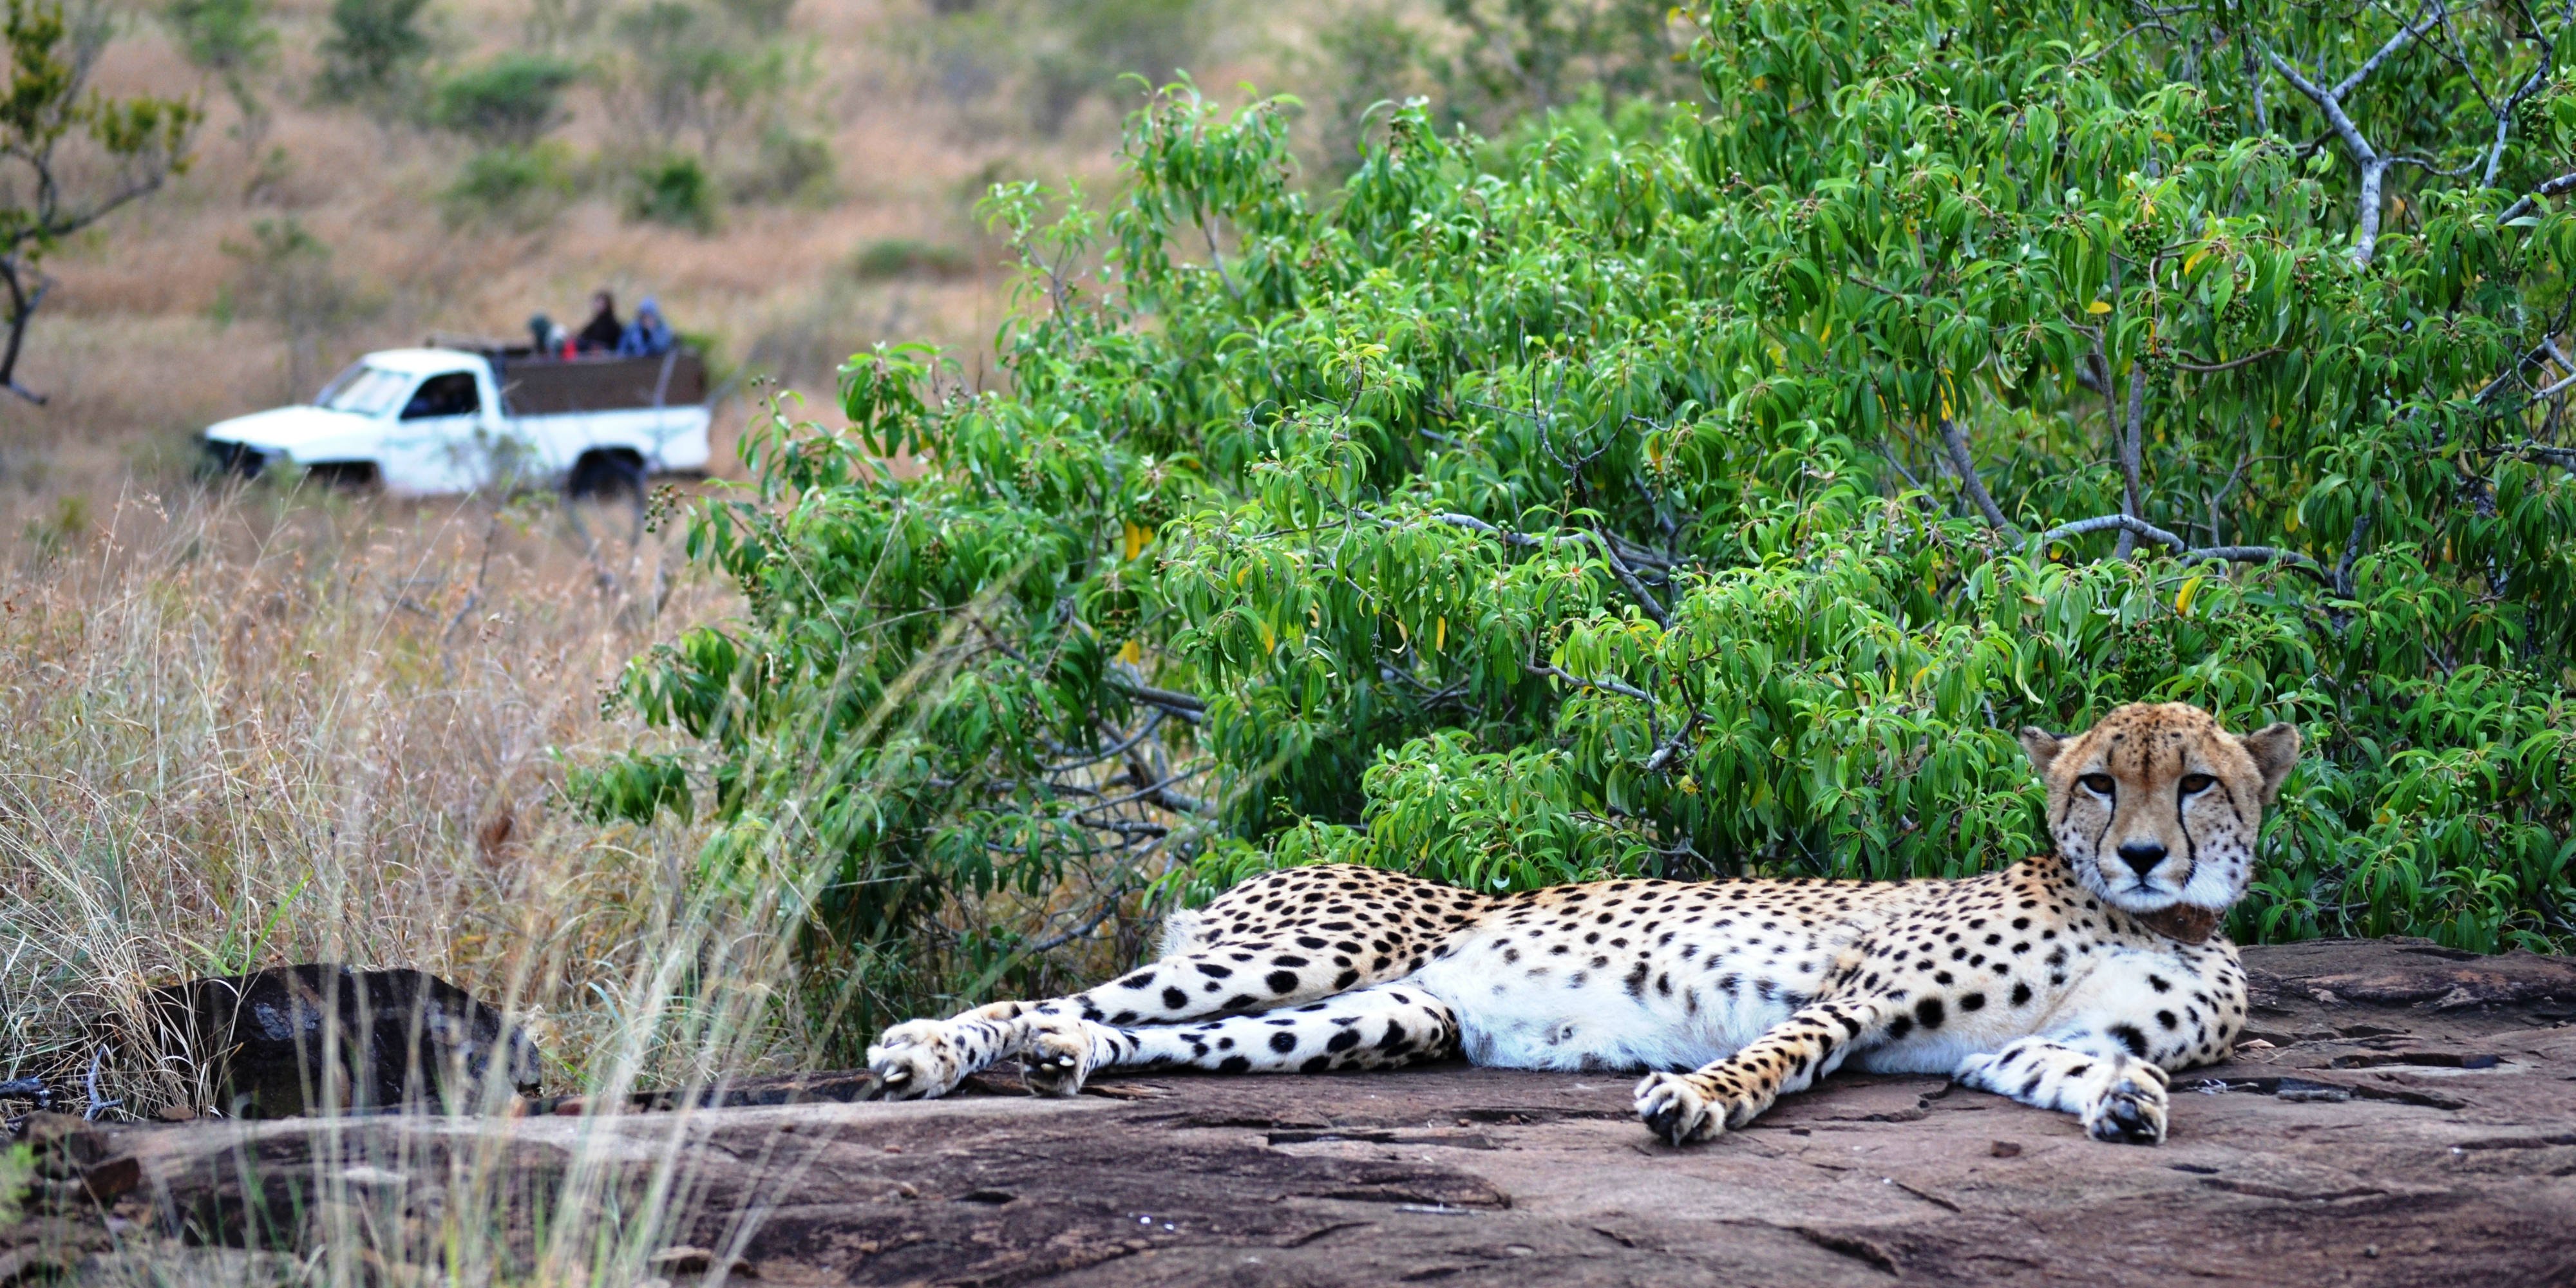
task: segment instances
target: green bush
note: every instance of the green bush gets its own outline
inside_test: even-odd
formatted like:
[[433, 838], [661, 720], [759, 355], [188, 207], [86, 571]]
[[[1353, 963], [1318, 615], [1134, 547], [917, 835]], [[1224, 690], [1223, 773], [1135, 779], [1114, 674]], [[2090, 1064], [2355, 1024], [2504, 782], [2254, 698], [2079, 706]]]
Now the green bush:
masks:
[[[2239, 729], [2288, 718], [2310, 737], [2229, 929], [2255, 939], [2406, 932], [2477, 950], [2576, 944], [2576, 447], [2558, 410], [2576, 216], [2532, 191], [2555, 174], [2513, 97], [2539, 56], [2465, 10], [2439, 50], [2406, 41], [2335, 96], [2397, 22], [2283, 7], [2139, 26], [2120, 5], [1984, 6], [1957, 0], [1761, 0], [1710, 22], [1695, 59], [1721, 112], [1564, 113], [1498, 153], [1408, 107], [1338, 191], [1302, 191], [1277, 104], [1221, 115], [1180, 87], [1130, 120], [1123, 195], [1104, 212], [1005, 184], [985, 209], [1022, 258], [1021, 306], [997, 337], [1008, 380], [969, 381], [929, 350], [881, 347], [844, 367], [845, 430], [768, 418], [742, 444], [757, 490], [695, 511], [689, 552], [742, 587], [747, 610], [635, 661], [619, 700], [688, 739], [691, 789], [720, 823], [703, 859], [710, 886], [787, 890], [818, 974], [860, 990], [850, 1027], [991, 992], [1040, 993], [1069, 982], [1062, 946], [1098, 924], [1131, 952], [1159, 898], [1197, 899], [1262, 866], [1330, 858], [1400, 867], [1494, 890], [1610, 873], [1920, 876], [1991, 870], [2043, 844], [2038, 792], [2012, 730], [2082, 727], [2123, 701], [2194, 701]], [[2301, 77], [2341, 104], [2363, 146], [2307, 152], [2327, 114], [2285, 78], [2208, 51], [2347, 49]], [[596, 800], [632, 769], [609, 763], [575, 779]], [[927, 467], [898, 479], [872, 462], [901, 452]]]
[[703, 232], [711, 230], [716, 223], [718, 199], [712, 179], [698, 158], [684, 154], [667, 154], [644, 161], [635, 170], [628, 190], [627, 215], [635, 221], [662, 223]]
[[569, 147], [554, 141], [541, 141], [527, 147], [491, 147], [472, 155], [442, 197], [447, 216], [457, 223], [492, 217], [516, 224], [541, 223], [579, 190], [578, 166]]
[[735, 200], [743, 202], [799, 202], [816, 205], [828, 203], [835, 195], [835, 163], [827, 140], [776, 123], [763, 131], [747, 167], [738, 173], [727, 187]]
[[331, 30], [319, 47], [323, 65], [318, 87], [324, 98], [367, 103], [386, 112], [409, 99], [417, 84], [420, 66], [432, 50], [430, 39], [419, 27], [419, 16], [428, 0], [334, 0], [330, 15]]
[[431, 106], [432, 120], [440, 126], [472, 138], [492, 148], [526, 149], [562, 121], [561, 96], [580, 76], [575, 65], [553, 56], [510, 52], [440, 83]]
[[860, 281], [879, 281], [912, 276], [943, 278], [964, 276], [973, 273], [974, 263], [968, 252], [956, 247], [906, 238], [886, 238], [867, 242], [851, 257], [851, 274]]

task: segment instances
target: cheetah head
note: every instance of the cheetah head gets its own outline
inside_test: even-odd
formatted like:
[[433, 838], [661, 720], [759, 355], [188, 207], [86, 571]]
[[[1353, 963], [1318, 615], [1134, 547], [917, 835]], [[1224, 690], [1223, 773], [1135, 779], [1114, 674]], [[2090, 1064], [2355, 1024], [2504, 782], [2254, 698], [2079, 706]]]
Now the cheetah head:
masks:
[[2273, 802], [2302, 745], [2296, 727], [2280, 722], [2241, 737], [2225, 731], [2208, 713], [2183, 703], [2121, 706], [2081, 735], [2056, 735], [2034, 727], [2022, 729], [2019, 739], [2048, 786], [2048, 820], [2059, 854], [2085, 886], [2108, 902], [2135, 915], [2206, 912], [2208, 921], [2242, 895], [2250, 877], [2262, 810]]

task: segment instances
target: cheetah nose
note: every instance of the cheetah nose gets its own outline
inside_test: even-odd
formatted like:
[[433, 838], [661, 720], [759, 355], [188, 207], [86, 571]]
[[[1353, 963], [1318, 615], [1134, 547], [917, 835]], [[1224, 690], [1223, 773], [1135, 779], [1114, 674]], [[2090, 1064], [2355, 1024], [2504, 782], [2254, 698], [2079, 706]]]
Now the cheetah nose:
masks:
[[2165, 859], [2168, 853], [2167, 847], [2160, 843], [2151, 841], [2133, 841], [2119, 845], [2117, 854], [2142, 880]]

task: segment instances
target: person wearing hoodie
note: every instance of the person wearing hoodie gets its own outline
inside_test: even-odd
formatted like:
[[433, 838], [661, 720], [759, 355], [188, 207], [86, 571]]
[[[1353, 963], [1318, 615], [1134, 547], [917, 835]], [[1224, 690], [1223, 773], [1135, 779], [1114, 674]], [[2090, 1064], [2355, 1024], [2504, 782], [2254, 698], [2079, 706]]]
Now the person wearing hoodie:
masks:
[[634, 318], [626, 327], [618, 343], [616, 353], [622, 357], [659, 356], [671, 351], [675, 343], [674, 335], [659, 310], [656, 299], [648, 297], [640, 303]]

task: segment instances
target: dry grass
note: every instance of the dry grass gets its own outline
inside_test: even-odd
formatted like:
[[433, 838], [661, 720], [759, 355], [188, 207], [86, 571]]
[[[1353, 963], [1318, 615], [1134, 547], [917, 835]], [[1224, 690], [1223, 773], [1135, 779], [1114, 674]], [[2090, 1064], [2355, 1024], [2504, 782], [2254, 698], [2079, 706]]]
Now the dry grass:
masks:
[[[424, 506], [248, 494], [128, 495], [89, 523], [39, 531], [19, 544], [0, 601], [0, 925], [0, 1057], [16, 1072], [61, 1076], [84, 1062], [93, 1019], [135, 1014], [149, 985], [303, 959], [421, 967], [516, 1009], [560, 1062], [549, 1081], [591, 1081], [641, 1059], [627, 1076], [686, 1077], [707, 1053], [673, 1054], [637, 1018], [687, 991], [666, 977], [696, 838], [686, 826], [601, 827], [562, 809], [554, 796], [561, 762], [632, 744], [633, 732], [598, 720], [599, 685], [648, 641], [728, 608], [723, 589], [689, 580], [654, 539], [591, 559], [556, 504]], [[120, 1088], [140, 1108], [190, 1100], [192, 1089], [129, 1067]], [[757, 1060], [757, 1042], [722, 1055]]]

